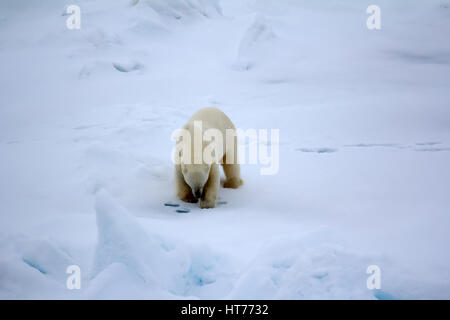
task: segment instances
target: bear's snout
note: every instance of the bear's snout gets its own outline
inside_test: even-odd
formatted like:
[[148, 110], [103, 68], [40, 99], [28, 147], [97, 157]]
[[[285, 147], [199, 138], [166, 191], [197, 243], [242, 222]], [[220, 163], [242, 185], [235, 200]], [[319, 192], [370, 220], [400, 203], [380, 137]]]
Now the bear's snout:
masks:
[[194, 189], [192, 190], [194, 197], [198, 199], [202, 197], [203, 191], [203, 189], [201, 188], [197, 188], [199, 189]]

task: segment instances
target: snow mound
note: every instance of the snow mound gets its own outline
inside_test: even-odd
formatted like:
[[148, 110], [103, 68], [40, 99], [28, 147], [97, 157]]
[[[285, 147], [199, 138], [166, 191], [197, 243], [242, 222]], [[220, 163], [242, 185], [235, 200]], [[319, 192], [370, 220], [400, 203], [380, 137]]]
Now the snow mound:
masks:
[[261, 63], [266, 59], [268, 59], [267, 53], [270, 52], [270, 48], [272, 44], [270, 41], [277, 38], [270, 24], [265, 16], [261, 14], [257, 14], [254, 19], [253, 23], [248, 28], [245, 32], [239, 45], [237, 61], [235, 63], [233, 67], [239, 70], [248, 70], [254, 67], [256, 64]]
[[115, 273], [125, 274], [127, 278], [135, 278], [131, 283], [135, 283], [143, 290], [150, 288], [159, 290], [178, 296], [188, 296], [193, 294], [207, 297], [215, 294], [219, 291], [229, 290], [231, 286], [229, 282], [227, 263], [224, 257], [214, 253], [206, 246], [190, 248], [179, 243], [152, 234], [148, 234], [128, 212], [117, 204], [106, 191], [100, 190], [97, 196], [96, 203], [98, 238], [91, 278], [99, 293], [103, 283], [110, 285], [108, 281], [103, 279], [116, 278]]
[[[125, 210], [116, 205], [105, 191], [100, 191], [96, 199], [96, 206], [98, 234], [98, 240], [93, 271], [93, 278], [97, 275], [112, 263], [121, 263], [136, 271], [137, 274], [146, 282], [150, 281], [155, 282], [157, 281], [152, 272], [139, 258], [139, 250], [152, 249], [160, 256], [160, 253], [157, 242], [153, 238], [151, 242], [145, 233], [132, 219]], [[145, 248], [141, 247], [143, 243], [147, 244]]]
[[161, 16], [176, 19], [180, 19], [192, 17], [200, 15], [209, 18], [218, 16], [222, 14], [218, 0], [133, 0], [132, 6], [137, 6], [146, 5], [152, 9]]
[[0, 299], [13, 299], [36, 298], [37, 294], [41, 298], [52, 298], [56, 292], [64, 292], [67, 275], [66, 270], [68, 266], [74, 264], [73, 258], [60, 246], [55, 242], [50, 239], [38, 239], [23, 235], [9, 235], [0, 237], [0, 250], [2, 254], [0, 258]]
[[344, 251], [339, 246], [322, 243], [314, 243], [310, 241], [318, 235], [311, 235], [294, 238], [290, 237], [274, 238], [266, 243], [237, 281], [236, 286], [228, 298], [235, 299], [348, 299], [354, 298], [374, 299], [373, 291], [367, 289], [366, 284], [367, 275], [365, 271], [370, 262], [368, 258]]

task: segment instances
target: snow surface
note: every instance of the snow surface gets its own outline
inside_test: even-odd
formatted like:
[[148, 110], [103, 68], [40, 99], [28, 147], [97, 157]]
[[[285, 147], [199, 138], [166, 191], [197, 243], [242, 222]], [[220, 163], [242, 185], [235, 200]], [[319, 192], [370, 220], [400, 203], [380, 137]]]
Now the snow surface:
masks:
[[[449, 198], [450, 172], [450, 0], [305, 1], [207, 0], [98, 0], [48, 1], [4, 0], [0, 4], [0, 157], [0, 299], [198, 298], [365, 299], [450, 298]], [[225, 111], [240, 129], [280, 128], [280, 171], [274, 176], [261, 176], [259, 165], [243, 165], [244, 186], [237, 190], [220, 189], [222, 203], [212, 210], [199, 210], [198, 205], [180, 204], [191, 212], [178, 213], [164, 202], [180, 203], [173, 193], [170, 133], [182, 125], [195, 110], [212, 105]], [[371, 3], [381, 6], [382, 30], [371, 31], [366, 28], [366, 9]], [[65, 8], [72, 3], [81, 7], [81, 30], [67, 30]], [[81, 267], [81, 290], [66, 289], [66, 267], [74, 264]], [[381, 268], [381, 290], [366, 289], [366, 268], [373, 263]]]

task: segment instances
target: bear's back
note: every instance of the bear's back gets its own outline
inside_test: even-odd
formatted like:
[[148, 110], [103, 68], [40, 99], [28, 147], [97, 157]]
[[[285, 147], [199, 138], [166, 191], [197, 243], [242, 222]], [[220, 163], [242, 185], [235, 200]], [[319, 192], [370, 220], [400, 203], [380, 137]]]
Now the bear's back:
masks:
[[189, 120], [187, 125], [190, 126], [196, 121], [202, 121], [202, 126], [204, 131], [205, 130], [210, 128], [214, 128], [220, 130], [224, 135], [226, 129], [235, 129], [235, 128], [232, 122], [224, 112], [217, 108], [211, 107], [205, 107], [195, 112]]

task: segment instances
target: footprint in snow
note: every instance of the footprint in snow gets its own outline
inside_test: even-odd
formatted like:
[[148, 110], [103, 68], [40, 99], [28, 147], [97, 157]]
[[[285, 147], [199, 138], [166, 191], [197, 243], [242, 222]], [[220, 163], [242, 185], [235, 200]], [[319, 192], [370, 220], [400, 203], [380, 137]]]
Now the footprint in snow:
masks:
[[167, 202], [163, 204], [166, 206], [173, 207], [179, 207], [179, 204], [175, 203]]
[[434, 141], [430, 141], [428, 142], [420, 142], [414, 143], [418, 146], [431, 146], [435, 145], [442, 144], [442, 142]]
[[[180, 204], [172, 202], [167, 202], [163, 204], [165, 205], [164, 206], [170, 207], [177, 208], [175, 211], [175, 212], [180, 213], [189, 213], [190, 211], [191, 210], [185, 207], [179, 208]], [[218, 201], [217, 204], [217, 206], [227, 205], [227, 201]]]
[[130, 62], [113, 62], [112, 64], [113, 66], [117, 71], [126, 73], [143, 69], [143, 67], [140, 63], [132, 61]]
[[18, 144], [22, 142], [19, 140], [12, 140], [11, 141], [7, 141], [4, 143], [9, 145], [12, 144]]
[[298, 148], [294, 150], [306, 153], [317, 153], [321, 154], [326, 153], [333, 153], [338, 151], [337, 149], [331, 148], [324, 147], [320, 148]]
[[399, 145], [394, 143], [357, 143], [359, 144], [346, 145], [346, 147], [350, 147], [369, 148], [380, 147], [391, 148], [401, 148], [403, 147]]
[[427, 147], [423, 148], [419, 148], [415, 150], [417, 151], [422, 152], [435, 152], [450, 151], [450, 147]]

